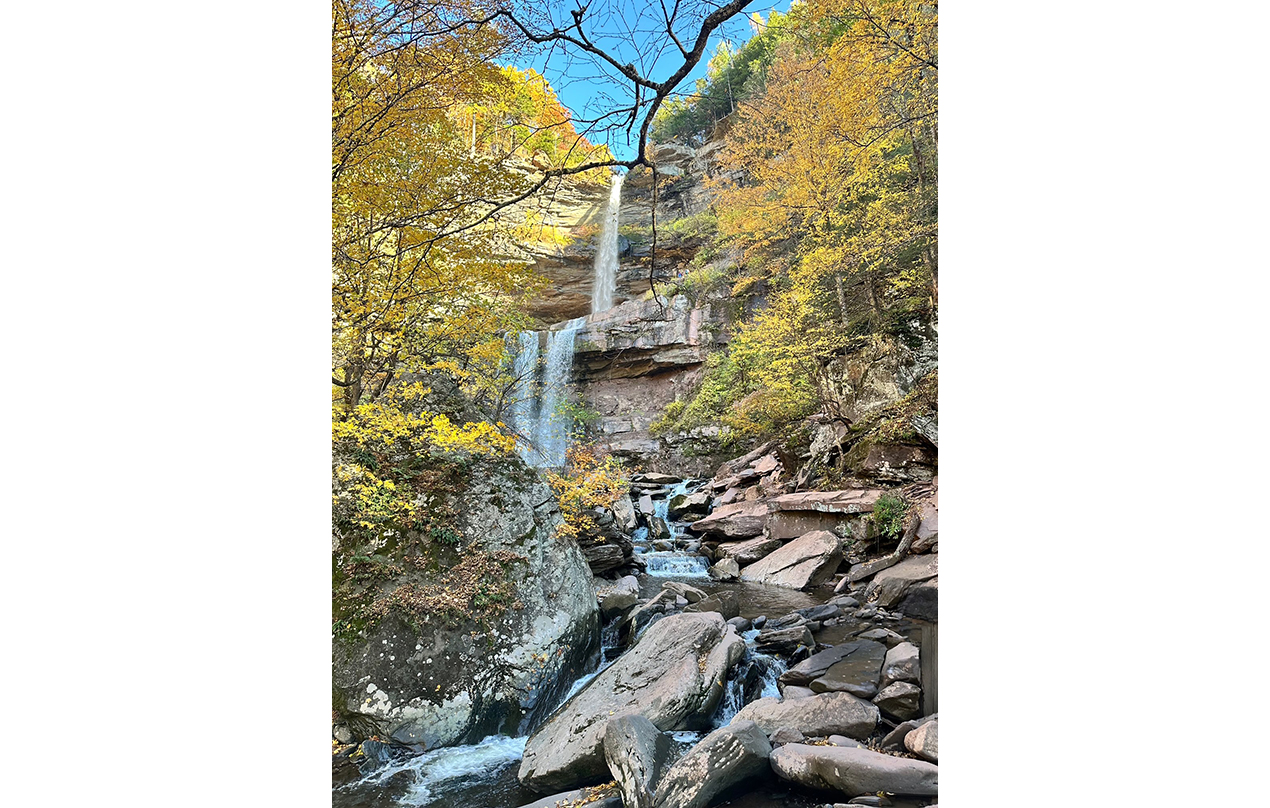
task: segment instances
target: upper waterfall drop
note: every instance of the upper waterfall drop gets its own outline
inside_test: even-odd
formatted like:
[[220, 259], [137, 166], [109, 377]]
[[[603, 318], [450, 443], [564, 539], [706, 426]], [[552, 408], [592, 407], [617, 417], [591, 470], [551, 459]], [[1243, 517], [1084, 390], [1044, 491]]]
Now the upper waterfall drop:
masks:
[[618, 222], [621, 198], [621, 190], [625, 174], [613, 173], [611, 182], [610, 195], [595, 261], [595, 276], [593, 285], [591, 310], [593, 314], [613, 308], [616, 285], [616, 277], [619, 266], [618, 233], [619, 226]]

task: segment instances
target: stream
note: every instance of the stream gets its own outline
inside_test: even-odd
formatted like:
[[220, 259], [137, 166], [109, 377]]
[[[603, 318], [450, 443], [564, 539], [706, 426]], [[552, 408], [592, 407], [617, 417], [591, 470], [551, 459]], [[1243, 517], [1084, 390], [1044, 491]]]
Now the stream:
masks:
[[[344, 781], [334, 783], [333, 808], [518, 808], [544, 796], [521, 786], [516, 777], [527, 737], [492, 736], [472, 745], [442, 748], [405, 759], [395, 759], [372, 773], [359, 776], [356, 770], [345, 770]], [[654, 501], [654, 517], [665, 520], [674, 549], [655, 549], [645, 526], [633, 532], [634, 556], [646, 565], [646, 571], [638, 575], [641, 603], [658, 593], [666, 581], [680, 581], [710, 594], [730, 588], [738, 596], [741, 618], [778, 617], [800, 609], [824, 603], [834, 595], [827, 585], [808, 592], [749, 582], [719, 582], [708, 577], [708, 560], [686, 550], [685, 523], [673, 521], [666, 515], [669, 498], [688, 489], [682, 482]], [[712, 717], [713, 727], [725, 726], [746, 703], [762, 697], [779, 695], [776, 678], [788, 668], [783, 659], [758, 652], [754, 646], [757, 628], [741, 633], [749, 648], [745, 657], [732, 669], [723, 698]], [[807, 794], [778, 782], [745, 784], [715, 800], [739, 808], [811, 808], [825, 805], [826, 797]], [[600, 662], [595, 670], [577, 679], [562, 704], [572, 698], [620, 655], [623, 649], [614, 647], [620, 617], [603, 627]], [[825, 628], [815, 634], [819, 643], [838, 644], [866, 625], [851, 618], [836, 626]], [[922, 622], [905, 619], [887, 626], [919, 644], [922, 638]], [[705, 732], [671, 732], [679, 757], [705, 736]], [[894, 802], [899, 807], [920, 803]]]

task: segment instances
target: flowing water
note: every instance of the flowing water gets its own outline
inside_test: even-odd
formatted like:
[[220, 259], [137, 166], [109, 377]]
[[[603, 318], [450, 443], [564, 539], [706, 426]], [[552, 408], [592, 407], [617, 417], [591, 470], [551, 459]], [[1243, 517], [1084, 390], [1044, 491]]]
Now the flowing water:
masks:
[[[561, 323], [558, 328], [544, 332], [523, 332], [518, 335], [512, 373], [520, 380], [518, 393], [509, 410], [510, 426], [527, 441], [520, 444], [520, 454], [528, 464], [538, 467], [559, 467], [564, 465], [570, 424], [569, 418], [562, 408], [568, 399], [576, 333], [585, 324], [585, 316]], [[545, 352], [540, 343], [546, 342]]]
[[613, 307], [616, 287], [616, 278], [619, 265], [619, 215], [621, 192], [624, 174], [614, 173], [611, 179], [610, 198], [603, 223], [601, 236], [595, 260], [595, 272], [592, 296], [591, 313], [599, 313]]

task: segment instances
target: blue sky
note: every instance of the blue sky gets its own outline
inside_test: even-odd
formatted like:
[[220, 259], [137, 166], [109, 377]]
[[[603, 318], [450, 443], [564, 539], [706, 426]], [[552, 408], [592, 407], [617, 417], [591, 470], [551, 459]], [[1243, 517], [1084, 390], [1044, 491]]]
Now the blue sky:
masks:
[[[582, 28], [589, 38], [621, 61], [633, 64], [656, 81], [665, 80], [682, 62], [682, 57], [663, 31], [656, 30], [661, 18], [661, 6], [640, 0], [592, 0]], [[629, 103], [628, 86], [615, 80], [616, 72], [610, 66], [602, 78], [594, 64], [578, 59], [569, 52], [559, 50], [517, 61], [517, 67], [532, 67], [545, 75], [561, 100], [574, 113], [575, 119], [593, 118], [614, 106]], [[785, 13], [792, 0], [753, 0], [744, 11], [712, 33], [703, 59], [676, 88], [679, 92], [691, 92], [697, 79], [706, 75], [708, 61], [720, 41], [729, 40], [738, 47], [753, 35], [748, 17], [757, 10], [765, 19], [773, 8]], [[625, 132], [615, 132], [608, 140], [609, 147], [620, 160], [634, 158], [638, 133], [636, 126], [628, 144]], [[691, 49], [693, 40], [684, 38], [700, 28], [687, 18], [675, 27], [686, 47]], [[591, 141], [604, 142], [603, 136], [591, 136]], [[659, 44], [668, 49], [659, 54], [656, 50]]]

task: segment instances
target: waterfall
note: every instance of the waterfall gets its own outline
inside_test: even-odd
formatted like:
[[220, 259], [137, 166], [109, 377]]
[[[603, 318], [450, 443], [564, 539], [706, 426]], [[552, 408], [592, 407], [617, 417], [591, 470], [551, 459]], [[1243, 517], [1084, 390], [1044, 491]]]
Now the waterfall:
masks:
[[564, 465], [570, 425], [566, 414], [561, 412], [561, 406], [567, 401], [576, 333], [585, 322], [585, 316], [562, 323], [560, 328], [545, 332], [545, 352], [541, 345], [543, 332], [521, 332], [517, 337], [512, 372], [518, 380], [515, 397], [509, 408], [508, 415], [511, 426], [530, 443], [520, 446], [521, 457], [531, 465], [541, 467], [560, 467]]
[[621, 192], [624, 174], [614, 173], [611, 180], [610, 196], [595, 261], [595, 275], [593, 287], [591, 311], [596, 314], [613, 307], [617, 272], [619, 267], [618, 252], [618, 226]]
[[[521, 445], [520, 454], [528, 464], [539, 467], [560, 467], [564, 465], [570, 425], [568, 417], [559, 410], [568, 399], [576, 333], [586, 323], [586, 316], [568, 321], [545, 333], [545, 351], [542, 345], [544, 332], [521, 332], [509, 350], [515, 350], [512, 372], [517, 381], [515, 397], [508, 410], [508, 419], [512, 427], [530, 443]], [[591, 310], [593, 314], [613, 307], [618, 265], [618, 221], [623, 174], [614, 173], [612, 177], [609, 201], [596, 258]]]

